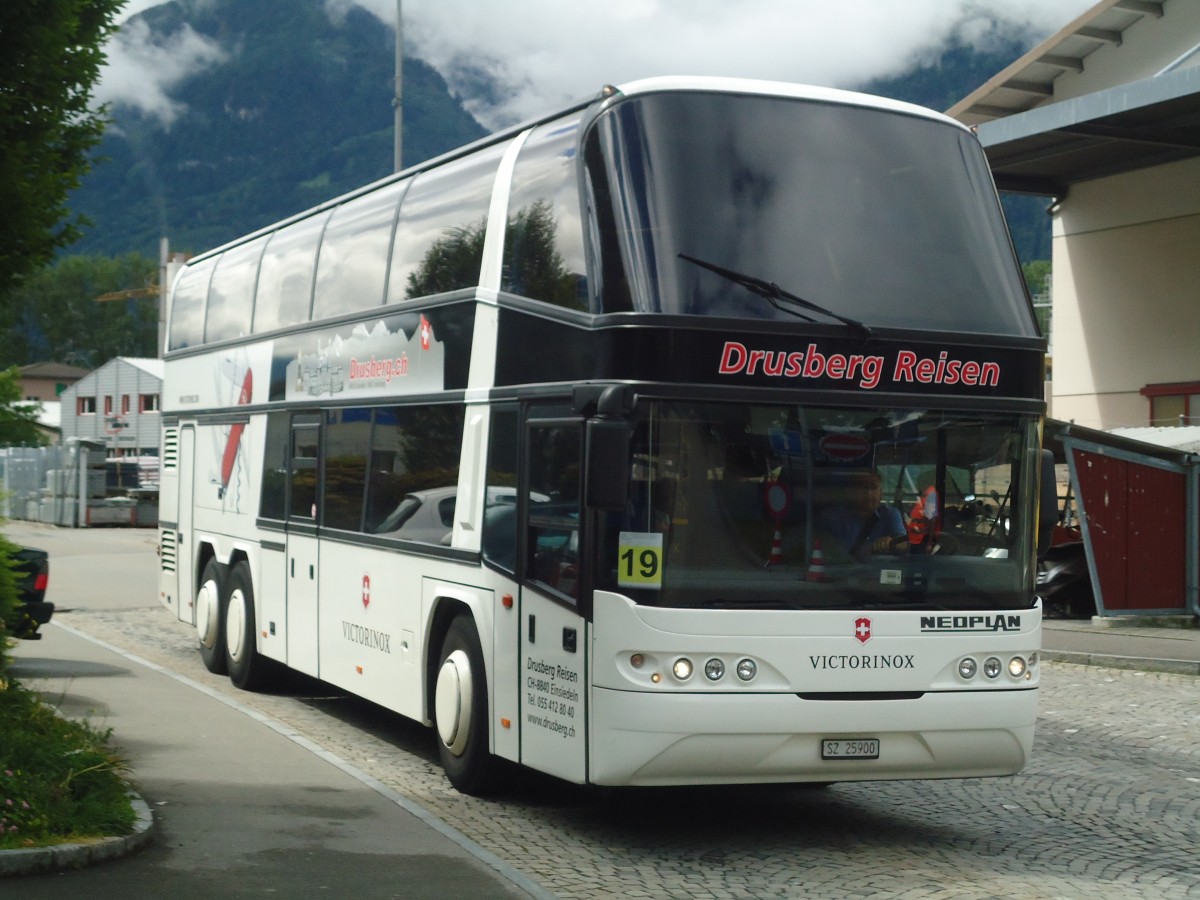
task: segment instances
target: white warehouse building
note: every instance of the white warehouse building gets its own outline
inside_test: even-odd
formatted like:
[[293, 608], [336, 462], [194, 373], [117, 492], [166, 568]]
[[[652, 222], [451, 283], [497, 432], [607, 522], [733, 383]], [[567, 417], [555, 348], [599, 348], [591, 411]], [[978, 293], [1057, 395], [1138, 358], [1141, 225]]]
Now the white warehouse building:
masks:
[[161, 359], [116, 357], [90, 373], [61, 393], [61, 434], [64, 441], [75, 438], [102, 444], [110, 456], [158, 456], [160, 442], [163, 363]]

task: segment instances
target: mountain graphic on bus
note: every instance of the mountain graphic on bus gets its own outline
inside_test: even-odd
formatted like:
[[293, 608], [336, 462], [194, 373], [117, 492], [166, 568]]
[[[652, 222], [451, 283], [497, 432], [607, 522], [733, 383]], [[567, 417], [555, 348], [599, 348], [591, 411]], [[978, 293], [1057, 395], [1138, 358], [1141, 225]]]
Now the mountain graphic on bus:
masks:
[[424, 314], [420, 314], [410, 335], [401, 327], [391, 330], [386, 322], [378, 320], [369, 329], [365, 323], [354, 325], [347, 334], [341, 329], [331, 329], [315, 336], [315, 349], [300, 350], [288, 364], [285, 381], [287, 400], [309, 399], [351, 393], [355, 396], [380, 396], [445, 390], [444, 365], [444, 345], [436, 339], [432, 325]]

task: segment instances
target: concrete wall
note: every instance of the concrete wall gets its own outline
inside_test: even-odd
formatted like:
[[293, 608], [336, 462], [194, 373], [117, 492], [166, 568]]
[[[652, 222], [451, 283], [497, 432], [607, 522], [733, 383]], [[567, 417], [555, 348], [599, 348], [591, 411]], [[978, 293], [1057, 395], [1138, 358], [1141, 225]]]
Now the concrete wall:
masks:
[[1053, 224], [1053, 283], [1054, 365], [1052, 414], [1056, 418], [1099, 429], [1150, 424], [1150, 402], [1138, 392], [1148, 384], [1200, 380], [1200, 268], [1195, 261], [1200, 242], [1200, 160], [1190, 160], [1074, 186], [1061, 204]]

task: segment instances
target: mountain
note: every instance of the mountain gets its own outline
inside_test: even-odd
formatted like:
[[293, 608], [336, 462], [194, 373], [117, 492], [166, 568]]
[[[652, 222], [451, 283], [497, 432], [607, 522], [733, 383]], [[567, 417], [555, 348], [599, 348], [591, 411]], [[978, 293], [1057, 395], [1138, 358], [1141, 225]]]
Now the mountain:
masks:
[[[95, 225], [69, 252], [115, 255], [136, 251], [155, 258], [160, 236], [168, 236], [173, 250], [200, 252], [390, 174], [392, 168], [394, 31], [372, 15], [349, 3], [337, 17], [326, 0], [175, 0], [135, 16], [126, 27], [145, 27], [150, 43], [164, 51], [177, 46], [189, 30], [221, 47], [222, 59], [171, 86], [169, 98], [180, 111], [168, 125], [129, 106], [117, 106], [111, 112], [113, 122], [98, 150], [99, 161], [70, 202], [73, 211], [85, 214]], [[1001, 32], [985, 53], [953, 40], [938, 56], [915, 60], [904, 76], [862, 84], [861, 90], [944, 110], [1024, 52], [1028, 42]], [[486, 135], [438, 73], [416, 58], [404, 60], [404, 160], [412, 165]], [[1049, 258], [1049, 223], [1043, 211], [1047, 202], [1020, 198], [1005, 201], [1022, 260]], [[496, 87], [483, 81], [472, 90], [495, 91]]]
[[[941, 111], [946, 110], [1023, 54], [1029, 49], [1028, 38], [997, 25], [987, 51], [979, 51], [952, 39], [936, 59], [915, 63], [909, 71], [898, 77], [872, 81], [859, 88], [866, 92], [914, 103]], [[1050, 202], [1049, 198], [1005, 194], [1002, 200], [1011, 235], [1021, 261], [1049, 260], [1051, 256], [1051, 225], [1045, 211]]]
[[[224, 59], [173, 85], [169, 98], [183, 110], [169, 125], [128, 105], [111, 109], [112, 124], [97, 151], [98, 162], [70, 201], [73, 211], [85, 214], [95, 225], [69, 252], [115, 255], [134, 250], [156, 258], [159, 236], [168, 235], [173, 250], [200, 252], [392, 173], [393, 162], [394, 31], [361, 8], [350, 6], [340, 18], [331, 18], [322, 0], [175, 0], [134, 17], [149, 28], [150, 39], [163, 50], [178, 45], [186, 27], [221, 46]], [[417, 163], [486, 135], [435, 71], [418, 59], [404, 60], [404, 163]]]

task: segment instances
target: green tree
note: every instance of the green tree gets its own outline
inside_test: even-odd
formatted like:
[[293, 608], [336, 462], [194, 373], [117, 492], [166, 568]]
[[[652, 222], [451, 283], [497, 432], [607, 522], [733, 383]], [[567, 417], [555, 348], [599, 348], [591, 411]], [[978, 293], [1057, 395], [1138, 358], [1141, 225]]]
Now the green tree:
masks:
[[38, 426], [37, 418], [39, 404], [35, 402], [23, 402], [21, 396], [21, 377], [19, 368], [14, 366], [6, 370], [0, 370], [0, 446], [29, 445], [40, 445], [47, 441]]
[[1043, 335], [1048, 335], [1051, 324], [1051, 311], [1048, 305], [1041, 305], [1043, 300], [1047, 301], [1050, 289], [1051, 265], [1050, 260], [1033, 260], [1022, 265], [1023, 274], [1031, 297], [1035, 298], [1035, 314]]
[[[115, 356], [157, 356], [158, 298], [151, 288], [158, 276], [158, 262], [140, 254], [133, 253], [117, 258], [98, 256], [70, 256], [27, 277], [10, 295], [7, 303], [0, 307], [0, 332], [8, 337], [0, 346], [0, 365], [21, 365], [46, 360], [69, 362], [86, 367], [97, 367]], [[132, 297], [98, 303], [97, 297], [123, 291], [135, 291]]]
[[90, 167], [89, 152], [101, 138], [106, 123], [105, 110], [90, 109], [93, 89], [105, 58], [103, 46], [115, 29], [115, 16], [126, 0], [5, 0], [0, 5], [0, 162], [0, 290], [3, 299], [15, 284], [50, 261], [55, 251], [74, 242], [81, 235], [82, 218], [68, 214], [67, 197]]

